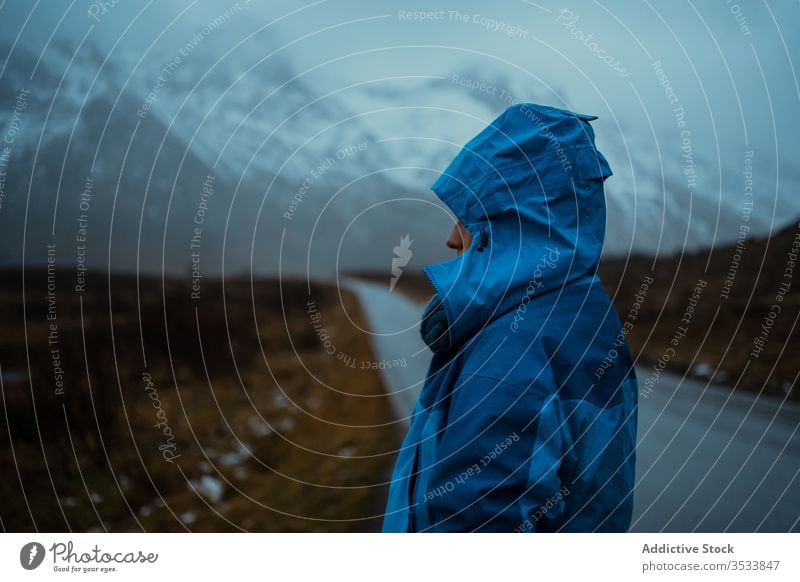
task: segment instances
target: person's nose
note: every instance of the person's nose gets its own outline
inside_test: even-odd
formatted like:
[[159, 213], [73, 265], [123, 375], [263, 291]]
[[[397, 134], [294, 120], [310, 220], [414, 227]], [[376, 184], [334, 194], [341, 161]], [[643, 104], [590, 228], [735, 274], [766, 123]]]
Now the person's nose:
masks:
[[457, 224], [453, 228], [446, 242], [447, 247], [456, 251], [459, 252], [463, 250], [463, 240]]

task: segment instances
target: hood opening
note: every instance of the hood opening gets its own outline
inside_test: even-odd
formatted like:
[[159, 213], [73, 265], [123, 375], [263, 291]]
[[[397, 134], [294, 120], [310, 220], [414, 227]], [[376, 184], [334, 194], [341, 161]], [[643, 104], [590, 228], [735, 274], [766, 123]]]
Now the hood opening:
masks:
[[[435, 291], [446, 321], [447, 341], [436, 344], [447, 349], [457, 346], [504, 313], [516, 308], [520, 309], [539, 296], [568, 284], [595, 278], [605, 231], [605, 206], [603, 181], [612, 174], [609, 164], [594, 145], [594, 134], [589, 122], [597, 117], [534, 104], [520, 104], [508, 109], [465, 145], [431, 188], [472, 234], [472, 244], [461, 255], [444, 262], [428, 265], [423, 269]], [[509, 333], [517, 331], [511, 324]]]

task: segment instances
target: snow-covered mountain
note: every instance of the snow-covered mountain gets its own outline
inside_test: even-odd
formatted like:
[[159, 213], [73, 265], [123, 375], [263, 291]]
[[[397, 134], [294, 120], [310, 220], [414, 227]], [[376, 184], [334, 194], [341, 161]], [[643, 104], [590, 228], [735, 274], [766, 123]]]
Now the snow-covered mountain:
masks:
[[[216, 60], [192, 55], [176, 61], [174, 53], [102, 55], [94, 49], [55, 45], [39, 59], [18, 48], [3, 47], [2, 54], [9, 57], [1, 78], [0, 97], [8, 129], [15, 100], [23, 88], [29, 95], [9, 157], [0, 222], [5, 243], [0, 250], [2, 265], [20, 264], [25, 263], [46, 262], [46, 244], [55, 242], [61, 267], [76, 267], [84, 250], [88, 266], [188, 273], [201, 267], [203, 273], [248, 271], [297, 273], [390, 268], [393, 248], [407, 233], [413, 241], [410, 269], [450, 256], [442, 244], [451, 220], [428, 188], [461, 145], [514, 100], [546, 101], [530, 81], [498, 73], [461, 70], [458, 79], [479, 78], [506, 91], [507, 97], [464, 88], [453, 75], [385, 78], [324, 93], [317, 90], [309, 72], [294, 71], [286, 59], [228, 58]], [[611, 254], [669, 252], [727, 242], [735, 237], [741, 216], [741, 167], [699, 181], [693, 192], [687, 186], [686, 161], [678, 155], [659, 154], [649, 133], [628, 126], [623, 113], [594, 121], [599, 146], [616, 172], [607, 183], [608, 222], [606, 251]], [[767, 234], [768, 214], [753, 216], [753, 234]], [[799, 203], [788, 201], [780, 214], [787, 219], [800, 210]], [[698, 151], [694, 160], [701, 173], [708, 160]], [[77, 241], [83, 220], [86, 242]]]

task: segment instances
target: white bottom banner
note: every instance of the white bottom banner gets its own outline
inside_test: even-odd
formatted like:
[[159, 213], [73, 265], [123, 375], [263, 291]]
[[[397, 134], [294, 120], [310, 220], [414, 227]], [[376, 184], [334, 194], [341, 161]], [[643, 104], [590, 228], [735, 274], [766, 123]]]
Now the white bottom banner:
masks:
[[95, 580], [164, 580], [195, 575], [204, 581], [219, 577], [227, 582], [282, 578], [359, 581], [430, 580], [436, 576], [452, 580], [580, 579], [647, 580], [684, 580], [719, 579], [800, 580], [799, 534], [644, 534], [472, 534], [123, 534], [3, 534], [0, 538], [0, 580], [90, 579]]

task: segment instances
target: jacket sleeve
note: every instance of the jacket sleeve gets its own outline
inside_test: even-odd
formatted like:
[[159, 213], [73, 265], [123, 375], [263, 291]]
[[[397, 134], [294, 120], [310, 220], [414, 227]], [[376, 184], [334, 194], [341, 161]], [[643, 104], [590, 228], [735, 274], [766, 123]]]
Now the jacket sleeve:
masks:
[[473, 374], [459, 380], [453, 391], [447, 417], [437, 441], [424, 500], [424, 511], [429, 523], [426, 531], [476, 531], [521, 532], [544, 531], [563, 510], [565, 497], [561, 479], [567, 463], [564, 433], [566, 429], [554, 389], [543, 386], [520, 387], [488, 377]]

